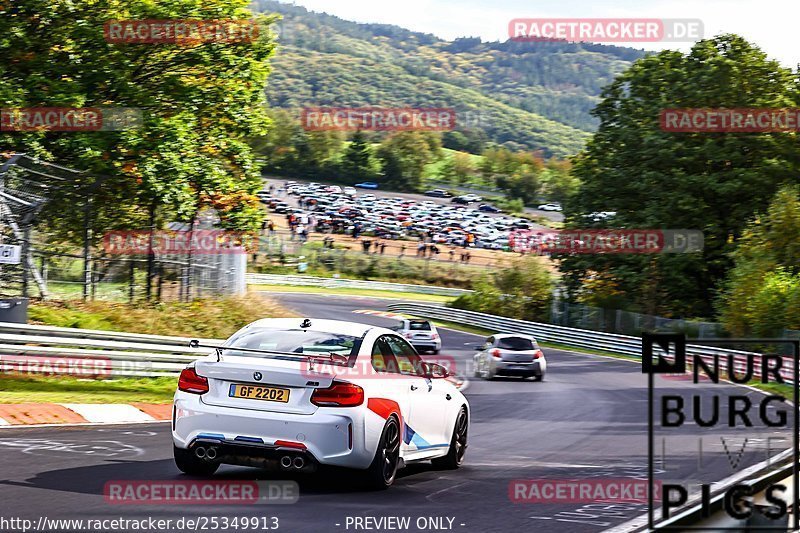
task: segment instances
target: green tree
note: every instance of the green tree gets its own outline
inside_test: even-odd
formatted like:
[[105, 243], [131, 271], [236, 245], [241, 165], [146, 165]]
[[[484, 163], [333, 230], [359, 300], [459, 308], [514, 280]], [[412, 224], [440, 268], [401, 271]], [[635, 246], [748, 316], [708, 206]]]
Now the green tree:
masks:
[[345, 178], [354, 182], [371, 179], [374, 177], [372, 147], [367, 141], [364, 134], [359, 130], [354, 133], [350, 143], [346, 150], [342, 160], [342, 172]]
[[546, 320], [552, 298], [554, 285], [552, 277], [539, 257], [527, 256], [517, 260], [513, 264], [477, 281], [473, 285], [473, 292], [460, 297], [451, 304], [453, 307], [521, 319], [539, 321]]
[[458, 183], [458, 179], [456, 173], [456, 168], [455, 157], [448, 157], [441, 166], [438, 171], [437, 175], [438, 179], [445, 183], [453, 184]]
[[[258, 17], [262, 32], [253, 43], [116, 44], [105, 41], [103, 26], [109, 20], [154, 19], [253, 19], [246, 0], [172, 0], [158, 3], [147, 0], [97, 2], [93, 0], [18, 0], [0, 3], [0, 107], [111, 107], [134, 108], [144, 112], [141, 128], [122, 131], [71, 132], [0, 132], [0, 145], [4, 150], [25, 152], [106, 178], [94, 204], [96, 233], [100, 237], [106, 228], [145, 225], [150, 207], [158, 205], [165, 218], [190, 220], [202, 205], [219, 207], [223, 225], [243, 229], [256, 227], [262, 215], [253, 193], [261, 187], [260, 173], [247, 139], [264, 133], [268, 125], [264, 87], [269, 70], [268, 61], [274, 49], [269, 28], [275, 17]], [[65, 239], [77, 234], [82, 220], [71, 206], [64, 206], [63, 215], [54, 225]]]
[[476, 171], [472, 157], [468, 154], [459, 152], [454, 154], [452, 158], [453, 162], [453, 172], [455, 179], [458, 184], [466, 184]]
[[384, 180], [389, 184], [401, 190], [418, 191], [422, 189], [425, 167], [436, 159], [436, 144], [431, 140], [432, 136], [416, 131], [397, 133], [388, 137], [378, 148], [377, 157], [382, 163]]
[[573, 174], [571, 168], [572, 166], [569, 160], [559, 160], [553, 159], [548, 161], [545, 168], [540, 177], [542, 188], [541, 192], [547, 199], [558, 202], [563, 204], [579, 190], [580, 182], [578, 178]]
[[603, 91], [603, 99], [593, 113], [601, 122], [598, 130], [574, 163], [573, 173], [581, 182], [580, 189], [565, 205], [568, 227], [584, 227], [591, 222], [585, 215], [603, 210], [618, 213], [604, 224], [630, 228], [698, 228], [706, 234], [704, 252], [693, 254], [662, 254], [655, 258], [617, 254], [569, 256], [562, 259], [561, 266], [572, 295], [579, 293], [581, 281], [590, 272], [601, 272], [613, 279], [627, 296], [626, 306], [668, 316], [712, 316], [713, 298], [731, 266], [730, 254], [754, 210], [764, 210], [777, 188], [800, 170], [800, 153], [796, 136], [783, 134], [691, 134], [663, 132], [659, 124], [660, 111], [666, 108], [703, 107], [794, 107], [799, 87], [791, 71], [768, 59], [762, 51], [739, 36], [727, 35], [697, 42], [688, 54], [668, 50], [639, 60]]
[[530, 205], [536, 200], [540, 186], [538, 176], [534, 171], [526, 170], [510, 178], [506, 186], [509, 196], [512, 198], [521, 200], [526, 205]]
[[730, 274], [717, 304], [723, 324], [734, 336], [782, 336], [784, 329], [800, 330], [800, 186], [785, 186], [776, 194], [765, 215], [756, 217], [747, 227], [733, 256], [735, 265]]
[[278, 108], [274, 108], [267, 111], [271, 126], [265, 134], [252, 139], [251, 144], [255, 153], [264, 158], [264, 170], [271, 173], [289, 175], [293, 172], [297, 158], [297, 152], [293, 142], [301, 132], [301, 126], [298, 119], [287, 110]]

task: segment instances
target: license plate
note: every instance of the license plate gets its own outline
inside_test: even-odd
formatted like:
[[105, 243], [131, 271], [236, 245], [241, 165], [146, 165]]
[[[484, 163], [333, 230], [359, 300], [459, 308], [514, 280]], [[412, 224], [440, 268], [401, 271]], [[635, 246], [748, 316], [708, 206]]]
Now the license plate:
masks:
[[233, 384], [230, 386], [229, 397], [261, 400], [285, 403], [289, 401], [290, 390], [284, 388], [248, 385]]

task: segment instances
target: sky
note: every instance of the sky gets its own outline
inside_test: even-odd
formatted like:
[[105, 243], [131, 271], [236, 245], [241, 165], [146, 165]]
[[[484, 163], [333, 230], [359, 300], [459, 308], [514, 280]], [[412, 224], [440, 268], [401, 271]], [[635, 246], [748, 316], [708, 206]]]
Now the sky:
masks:
[[[448, 40], [465, 36], [478, 36], [486, 40], [508, 40], [508, 21], [517, 18], [676, 18], [702, 20], [706, 37], [724, 33], [738, 33], [756, 44], [772, 58], [780, 61], [784, 66], [795, 68], [800, 61], [799, 36], [800, 0], [516, 0], [298, 0], [291, 2], [313, 11], [328, 13], [347, 20], [392, 24], [416, 31], [430, 33]], [[630, 43], [629, 46], [651, 50], [669, 48], [687, 51], [692, 43]]]

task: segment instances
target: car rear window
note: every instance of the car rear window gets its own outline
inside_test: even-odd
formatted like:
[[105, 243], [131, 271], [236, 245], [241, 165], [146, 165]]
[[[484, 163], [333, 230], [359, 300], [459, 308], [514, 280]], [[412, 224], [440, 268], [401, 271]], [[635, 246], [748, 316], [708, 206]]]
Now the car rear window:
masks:
[[[259, 328], [246, 330], [228, 340], [225, 344], [226, 347], [233, 347], [303, 354], [321, 354], [330, 352], [350, 356], [356, 354], [361, 340], [357, 337], [334, 333], [305, 330], [295, 330]], [[234, 353], [234, 349], [226, 353]]]
[[519, 337], [507, 337], [498, 339], [497, 348], [515, 351], [524, 351], [537, 349], [535, 343], [530, 339]]
[[409, 322], [409, 330], [430, 331], [431, 329], [431, 324], [427, 321], [413, 321], [413, 320]]

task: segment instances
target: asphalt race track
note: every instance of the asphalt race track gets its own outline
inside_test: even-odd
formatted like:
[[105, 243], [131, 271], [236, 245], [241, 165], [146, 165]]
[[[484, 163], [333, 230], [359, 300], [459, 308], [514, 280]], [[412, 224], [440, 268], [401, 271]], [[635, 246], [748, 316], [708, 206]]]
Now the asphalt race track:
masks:
[[[411, 531], [417, 531], [415, 520], [419, 517], [451, 517], [453, 531], [540, 531], [597, 532], [645, 513], [645, 503], [513, 503], [509, 496], [509, 483], [516, 479], [647, 479], [647, 382], [638, 363], [546, 348], [549, 366], [546, 380], [540, 383], [514, 378], [488, 382], [472, 380], [466, 390], [473, 411], [466, 465], [458, 471], [439, 472], [426, 465], [415, 465], [404, 470], [391, 490], [375, 493], [353, 489], [346, 473], [336, 472], [309, 478], [296, 478], [300, 485], [300, 501], [293, 505], [185, 506], [165, 505], [154, 506], [110, 505], [102, 497], [106, 482], [114, 480], [164, 480], [185, 479], [174, 466], [168, 424], [91, 427], [0, 429], [0, 503], [3, 515], [38, 520], [43, 514], [49, 518], [154, 518], [262, 516], [279, 517], [279, 531], [326, 532], [366, 530], [346, 526], [348, 517], [411, 517]], [[790, 432], [764, 427], [757, 422], [755, 428], [739, 429], [718, 428], [701, 433], [695, 426], [672, 429], [657, 438], [659, 473], [661, 479], [718, 481], [789, 446]], [[391, 325], [389, 319], [351, 313], [357, 309], [384, 309], [387, 301], [367, 298], [284, 294], [276, 296], [288, 307], [310, 317], [365, 321], [379, 325]], [[454, 356], [462, 370], [480, 336], [442, 329], [443, 354]], [[277, 479], [277, 475], [246, 468], [222, 467], [215, 479]], [[657, 389], [685, 395], [710, 393], [682, 379], [657, 379]], [[748, 389], [716, 384], [714, 392], [748, 394], [757, 407], [761, 395]], [[702, 460], [698, 459], [699, 437], [703, 437]]]

